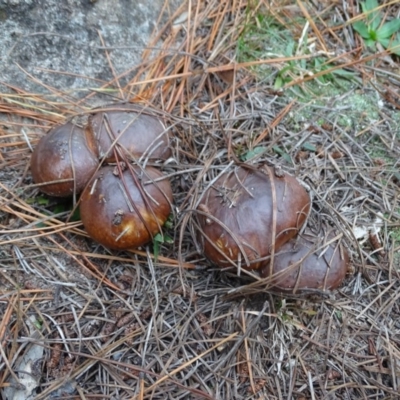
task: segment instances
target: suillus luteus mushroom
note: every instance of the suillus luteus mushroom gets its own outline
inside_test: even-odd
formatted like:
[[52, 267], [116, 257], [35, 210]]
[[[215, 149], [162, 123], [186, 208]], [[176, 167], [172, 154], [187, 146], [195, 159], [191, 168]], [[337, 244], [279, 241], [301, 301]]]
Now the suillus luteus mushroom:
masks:
[[81, 196], [80, 211], [82, 222], [89, 236], [108, 248], [120, 250], [138, 247], [143, 245], [150, 241], [154, 235], [158, 233], [171, 212], [172, 192], [169, 181], [163, 178], [162, 173], [154, 168], [149, 167], [142, 169], [137, 166], [130, 166], [122, 164], [114, 166], [106, 166], [99, 170]]
[[69, 122], [65, 124], [56, 126], [47, 133], [39, 142], [33, 152], [31, 159], [31, 168], [33, 179], [36, 184], [40, 184], [39, 189], [48, 195], [60, 197], [67, 197], [81, 192], [99, 165], [97, 144], [92, 134], [83, 130], [82, 128]]
[[302, 185], [293, 177], [287, 174], [275, 174], [271, 168], [267, 167], [257, 170], [240, 166], [222, 174], [203, 194], [198, 209], [197, 216], [199, 224], [198, 235], [205, 256], [216, 264], [222, 267], [235, 266], [247, 269], [258, 269], [265, 265], [273, 247], [277, 249], [296, 235], [306, 219], [310, 208], [310, 197]]
[[260, 275], [265, 278], [270, 278], [269, 283], [272, 291], [283, 293], [299, 294], [306, 293], [312, 293], [316, 291], [322, 291], [333, 290], [339, 287], [347, 273], [349, 265], [349, 256], [347, 251], [342, 244], [340, 240], [331, 232], [322, 229], [317, 232], [311, 228], [307, 228], [304, 232], [283, 245], [278, 251], [271, 262], [262, 268]]
[[122, 103], [105, 106], [93, 111], [85, 128], [95, 137], [98, 142], [100, 157], [105, 157], [105, 162], [116, 162], [118, 155], [120, 161], [122, 156], [135, 160], [142, 157], [152, 160], [166, 160], [171, 154], [171, 150], [169, 144], [169, 133], [162, 119], [151, 114], [145, 109], [129, 103]]

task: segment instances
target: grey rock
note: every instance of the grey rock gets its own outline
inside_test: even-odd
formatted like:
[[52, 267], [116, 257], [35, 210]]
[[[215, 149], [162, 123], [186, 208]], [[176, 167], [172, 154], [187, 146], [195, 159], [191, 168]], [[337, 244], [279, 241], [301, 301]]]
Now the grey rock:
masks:
[[[74, 96], [84, 96], [87, 92], [78, 90], [99, 86], [113, 78], [100, 37], [104, 40], [106, 46], [111, 49], [109, 53], [116, 74], [121, 74], [139, 64], [142, 52], [148, 43], [165, 0], [29, 0], [0, 0], [0, 91], [10, 91], [7, 85], [18, 87], [29, 92], [48, 93], [47, 85], [62, 91], [70, 90], [74, 92]], [[127, 77], [120, 80], [122, 85], [135, 74], [135, 69]], [[180, 1], [175, 0], [175, 7]], [[169, 18], [166, 14], [164, 21]]]

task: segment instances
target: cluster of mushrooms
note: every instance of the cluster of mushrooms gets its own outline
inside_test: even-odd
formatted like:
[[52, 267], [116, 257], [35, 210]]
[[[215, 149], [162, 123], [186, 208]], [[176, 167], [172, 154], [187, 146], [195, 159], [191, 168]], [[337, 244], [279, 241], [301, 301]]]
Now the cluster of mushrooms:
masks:
[[[171, 213], [173, 197], [171, 185], [159, 169], [145, 165], [166, 160], [171, 156], [169, 131], [161, 118], [134, 104], [124, 103], [105, 106], [93, 111], [85, 127], [81, 128], [71, 122], [54, 127], [40, 141], [32, 154], [31, 163], [32, 176], [41, 191], [51, 196], [64, 197], [80, 195], [79, 204], [82, 222], [89, 236], [106, 247], [118, 250], [139, 247], [149, 242], [159, 232]], [[311, 227], [304, 227], [311, 208], [311, 199], [306, 189], [295, 177], [265, 165], [259, 168], [244, 164], [239, 164], [222, 173], [208, 184], [199, 198], [195, 215], [196, 239], [204, 255], [215, 264], [223, 268], [234, 267], [240, 270], [257, 270], [261, 277], [269, 279], [269, 289], [280, 292], [299, 293], [315, 290], [331, 290], [337, 288], [345, 277], [350, 259], [345, 249], [335, 241], [332, 233], [322, 234]]]
[[31, 157], [31, 168], [33, 179], [42, 192], [52, 196], [67, 197], [80, 194], [79, 206], [82, 222], [89, 236], [108, 248], [120, 250], [142, 246], [151, 240], [154, 235], [158, 233], [170, 214], [172, 201], [172, 190], [169, 181], [163, 178], [162, 172], [153, 167], [140, 167], [142, 159], [149, 160], [164, 160], [170, 157], [169, 136], [161, 120], [130, 104], [118, 104], [108, 106], [95, 110], [89, 118], [86, 126], [82, 128], [70, 122], [53, 128], [40, 140]]
[[207, 258], [222, 267], [234, 266], [238, 269], [257, 270], [262, 278], [266, 278], [270, 291], [297, 294], [336, 289], [345, 278], [349, 265], [349, 255], [328, 227], [305, 226], [311, 207], [311, 200], [307, 190], [296, 178], [275, 168], [264, 166], [258, 169], [251, 166], [239, 166], [219, 176], [203, 194], [198, 207], [198, 228], [201, 245]]

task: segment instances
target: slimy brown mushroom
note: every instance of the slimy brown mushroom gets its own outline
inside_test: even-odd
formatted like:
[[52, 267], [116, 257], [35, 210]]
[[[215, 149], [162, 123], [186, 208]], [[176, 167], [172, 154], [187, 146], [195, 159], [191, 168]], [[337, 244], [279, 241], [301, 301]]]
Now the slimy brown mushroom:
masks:
[[270, 277], [271, 290], [284, 293], [300, 294], [319, 290], [323, 291], [336, 289], [343, 282], [349, 267], [349, 257], [348, 253], [341, 243], [335, 239], [333, 233], [327, 234], [321, 231], [316, 233], [308, 227], [305, 232], [283, 245], [275, 256], [272, 264], [264, 266], [260, 274], [263, 278]]
[[169, 134], [161, 119], [151, 114], [145, 109], [129, 103], [119, 103], [121, 104], [108, 105], [94, 111], [90, 117], [86, 129], [93, 134], [98, 142], [100, 157], [105, 156], [105, 162], [116, 162], [115, 150], [119, 152], [121, 161], [124, 156], [130, 159], [136, 159], [143, 156], [152, 160], [166, 160], [171, 154], [171, 150], [169, 146]]
[[84, 188], [96, 170], [99, 164], [97, 145], [93, 137], [90, 132], [86, 132], [80, 127], [69, 122], [63, 125], [57, 126], [52, 129], [40, 140], [33, 153], [31, 159], [31, 170], [34, 182], [37, 184], [44, 184], [39, 187], [42, 192], [52, 196], [65, 197], [80, 193]]
[[162, 179], [162, 173], [150, 166], [143, 170], [137, 166], [130, 166], [123, 163], [116, 166], [107, 166], [100, 169], [93, 178], [90, 184], [81, 195], [80, 212], [83, 224], [90, 237], [109, 248], [120, 250], [138, 247], [143, 245], [150, 241], [154, 235], [158, 233], [171, 212], [172, 192], [168, 179]]
[[220, 267], [237, 266], [249, 269], [258, 269], [267, 264], [272, 248], [276, 250], [296, 235], [306, 219], [310, 208], [310, 199], [308, 193], [295, 178], [285, 173], [275, 174], [271, 168], [264, 167], [261, 171], [243, 167], [236, 167], [235, 169], [222, 174], [212, 186], [203, 194], [198, 209], [198, 234], [205, 256]]

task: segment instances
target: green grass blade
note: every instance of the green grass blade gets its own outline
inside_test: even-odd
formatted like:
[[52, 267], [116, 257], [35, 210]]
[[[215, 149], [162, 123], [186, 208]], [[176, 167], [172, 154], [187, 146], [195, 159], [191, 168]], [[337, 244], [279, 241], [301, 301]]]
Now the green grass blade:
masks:
[[384, 24], [377, 32], [377, 38], [379, 42], [382, 39], [390, 38], [392, 35], [400, 30], [400, 19], [396, 18]]
[[368, 27], [365, 23], [364, 21], [358, 21], [353, 24], [353, 26], [354, 30], [360, 34], [364, 39], [369, 39], [370, 37], [370, 33]]

